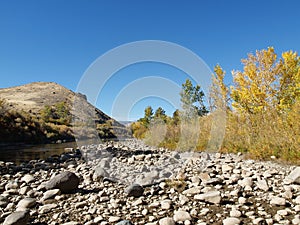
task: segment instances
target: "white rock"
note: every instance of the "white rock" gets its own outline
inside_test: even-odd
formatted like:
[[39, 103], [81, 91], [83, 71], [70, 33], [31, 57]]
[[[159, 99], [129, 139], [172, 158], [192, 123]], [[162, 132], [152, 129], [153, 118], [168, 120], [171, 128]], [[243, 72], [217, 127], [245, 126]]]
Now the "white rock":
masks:
[[28, 186], [23, 186], [25, 187], [21, 187], [19, 191], [20, 196], [21, 195], [24, 195], [28, 192], [30, 191], [30, 187]]
[[201, 188], [199, 187], [194, 187], [190, 188], [182, 192], [183, 194], [188, 195], [192, 195], [199, 194], [201, 192]]
[[271, 205], [275, 205], [284, 206], [286, 204], [286, 200], [283, 198], [275, 196], [274, 198], [273, 196], [270, 202]]
[[202, 194], [195, 195], [194, 198], [196, 200], [201, 200], [211, 203], [215, 204], [219, 204], [221, 201], [221, 195], [219, 191], [212, 191]]
[[79, 223], [74, 221], [70, 221], [70, 222], [63, 223], [62, 225], [79, 225]]
[[238, 184], [243, 187], [250, 186], [248, 187], [252, 187], [253, 183], [253, 179], [249, 177], [247, 177], [242, 180], [238, 181]]
[[254, 225], [257, 225], [261, 223], [264, 219], [262, 218], [254, 218], [256, 219], [252, 219], [254, 220], [252, 221]]
[[28, 184], [29, 183], [35, 180], [33, 176], [29, 174], [26, 174], [25, 176], [21, 178], [21, 182], [22, 181]]
[[49, 190], [44, 193], [42, 199], [40, 200], [44, 201], [48, 199], [54, 198], [55, 196], [60, 194], [60, 189], [51, 189], [53, 190]]
[[36, 199], [32, 198], [25, 198], [20, 201], [19, 202], [17, 206], [18, 209], [25, 209], [30, 208], [36, 205]]
[[223, 225], [239, 225], [240, 224], [240, 220], [238, 218], [230, 217], [223, 220]]
[[180, 221], [182, 222], [187, 220], [191, 220], [191, 217], [189, 213], [185, 211], [175, 211], [174, 214], [173, 218], [175, 222], [179, 222]]
[[292, 221], [292, 224], [297, 225], [299, 225], [300, 223], [300, 216], [298, 215], [296, 215]]
[[266, 218], [266, 223], [269, 225], [273, 225], [273, 219], [272, 218], [268, 218], [267, 220]]
[[93, 222], [96, 223], [98, 223], [103, 220], [103, 217], [101, 216], [96, 216], [98, 217], [94, 218]]
[[222, 165], [222, 172], [225, 173], [229, 171], [232, 171], [233, 168], [230, 166], [226, 164], [224, 165]]
[[257, 187], [260, 189], [264, 191], [268, 191], [269, 189], [268, 183], [267, 183], [265, 179], [259, 179], [256, 183]]
[[244, 205], [245, 204], [247, 199], [243, 197], [239, 197], [238, 200], [239, 204]]
[[230, 217], [236, 217], [237, 218], [241, 216], [243, 214], [238, 210], [234, 209], [230, 211]]
[[300, 195], [296, 197], [294, 201], [296, 204], [300, 205]]
[[163, 200], [161, 203], [161, 209], [170, 209], [171, 207], [171, 205], [172, 201], [170, 200]]
[[300, 167], [296, 167], [287, 177], [286, 180], [290, 182], [291, 183], [293, 183], [300, 184]]
[[159, 225], [175, 225], [175, 220], [174, 222], [173, 218], [167, 217], [165, 218], [163, 218], [159, 220]]
[[277, 214], [281, 216], [285, 216], [288, 215], [289, 212], [288, 211], [283, 209], [284, 210], [279, 210], [278, 209]]
[[111, 223], [117, 222], [121, 220], [121, 218], [117, 216], [111, 216], [111, 218], [110, 216], [108, 220], [110, 224]]

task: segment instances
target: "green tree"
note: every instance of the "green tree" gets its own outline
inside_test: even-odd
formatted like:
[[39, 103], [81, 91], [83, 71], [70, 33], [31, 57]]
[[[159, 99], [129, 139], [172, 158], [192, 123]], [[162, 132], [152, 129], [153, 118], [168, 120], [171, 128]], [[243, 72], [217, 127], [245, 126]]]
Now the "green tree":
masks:
[[172, 118], [172, 122], [174, 125], [178, 125], [180, 122], [180, 112], [178, 109], [174, 111], [173, 114]]
[[167, 117], [165, 111], [162, 107], [161, 107], [157, 108], [157, 109], [154, 114], [154, 119], [160, 119], [164, 121], [165, 123], [167, 119]]
[[193, 86], [192, 82], [188, 79], [187, 79], [185, 83], [182, 84], [182, 89], [180, 93], [180, 98], [183, 111], [183, 115], [182, 116], [186, 119], [192, 118], [196, 116], [202, 116], [208, 113], [208, 111], [205, 106], [204, 103], [203, 99], [205, 95], [204, 94], [204, 93], [199, 85]]
[[147, 106], [144, 111], [144, 117], [138, 120], [138, 122], [142, 122], [142, 124], [146, 127], [148, 127], [153, 117], [153, 110], [151, 106]]

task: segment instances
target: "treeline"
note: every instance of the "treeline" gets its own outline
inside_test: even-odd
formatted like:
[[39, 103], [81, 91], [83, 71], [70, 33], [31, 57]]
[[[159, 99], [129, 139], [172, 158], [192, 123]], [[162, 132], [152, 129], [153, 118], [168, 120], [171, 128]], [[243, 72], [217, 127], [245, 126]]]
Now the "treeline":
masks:
[[[190, 149], [205, 150], [217, 136], [222, 137], [222, 144], [214, 149], [224, 152], [243, 152], [254, 158], [267, 159], [272, 156], [289, 161], [299, 162], [300, 158], [300, 58], [296, 52], [290, 51], [285, 52], [278, 56], [272, 47], [258, 51], [254, 54], [248, 54], [248, 58], [242, 59], [243, 71], [232, 71], [233, 85], [229, 86], [224, 83], [225, 72], [220, 65], [216, 65], [212, 77], [212, 84], [209, 94], [207, 107], [204, 103], [204, 94], [199, 85], [193, 86], [191, 81], [187, 80], [182, 86], [181, 96], [182, 109], [174, 112], [172, 117], [168, 117], [162, 108], [158, 108], [154, 113], [151, 107], [145, 108], [145, 116], [131, 125], [133, 135], [138, 138], [145, 138], [148, 143], [175, 149]], [[218, 114], [222, 116], [221, 120], [226, 119], [225, 133], [213, 136], [211, 132]]]

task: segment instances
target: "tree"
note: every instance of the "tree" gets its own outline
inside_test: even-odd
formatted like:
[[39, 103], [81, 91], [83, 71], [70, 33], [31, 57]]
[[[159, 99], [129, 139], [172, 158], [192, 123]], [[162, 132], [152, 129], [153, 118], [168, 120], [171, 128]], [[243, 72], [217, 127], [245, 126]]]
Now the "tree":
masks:
[[282, 53], [282, 58], [279, 63], [279, 77], [280, 75], [279, 84], [279, 91], [277, 95], [278, 105], [278, 109], [281, 111], [287, 111], [291, 109], [296, 102], [300, 100], [300, 58], [297, 53], [292, 51], [290, 51]]
[[138, 120], [138, 122], [142, 122], [142, 124], [146, 127], [148, 127], [153, 117], [153, 110], [151, 106], [147, 106], [144, 111], [144, 117]]
[[212, 74], [212, 85], [210, 89], [210, 94], [209, 98], [210, 104], [210, 111], [214, 111], [218, 109], [225, 110], [228, 106], [230, 98], [229, 99], [229, 94], [228, 87], [224, 84], [224, 80], [225, 72], [221, 67], [220, 65], [216, 65], [214, 69], [214, 74]]
[[178, 109], [174, 111], [173, 114], [172, 118], [172, 122], [175, 126], [179, 124], [180, 122], [180, 112]]
[[274, 106], [276, 101], [276, 85], [278, 70], [278, 66], [276, 63], [277, 56], [275, 52], [273, 47], [270, 47], [266, 50], [256, 51], [256, 55], [249, 54], [247, 59], [243, 59], [242, 62], [244, 66], [243, 72], [239, 71], [233, 71], [234, 87], [230, 87], [232, 91], [231, 96], [233, 100], [232, 106], [240, 112], [246, 112], [252, 114], [264, 111]]
[[205, 95], [204, 94], [199, 85], [193, 86], [192, 82], [188, 79], [187, 79], [185, 83], [182, 84], [182, 89], [180, 93], [182, 109], [183, 109], [183, 115], [182, 115], [185, 119], [189, 119], [194, 117], [197, 116], [202, 116], [208, 113], [208, 111], [204, 105], [203, 99]]
[[154, 114], [154, 119], [160, 119], [164, 121], [165, 123], [167, 118], [165, 111], [162, 107], [158, 107]]

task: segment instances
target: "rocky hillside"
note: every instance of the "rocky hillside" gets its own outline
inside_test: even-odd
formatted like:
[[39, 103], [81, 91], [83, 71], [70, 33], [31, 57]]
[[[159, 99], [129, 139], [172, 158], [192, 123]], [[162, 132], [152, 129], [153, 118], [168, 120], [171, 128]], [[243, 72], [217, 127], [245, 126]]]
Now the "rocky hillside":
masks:
[[[0, 122], [0, 143], [20, 141], [24, 142], [43, 142], [63, 140], [74, 140], [74, 130], [80, 131], [81, 138], [90, 138], [98, 135], [102, 138], [113, 138], [117, 136], [127, 136], [128, 133], [124, 126], [108, 116], [98, 109], [88, 103], [85, 96], [81, 94], [77, 94], [70, 90], [58, 84], [51, 82], [36, 82], [15, 87], [0, 89], [0, 111], [1, 115]], [[90, 123], [93, 127], [86, 125], [88, 117]], [[81, 123], [74, 124], [74, 117], [76, 122], [81, 121]], [[74, 101], [77, 102], [74, 107]]]

